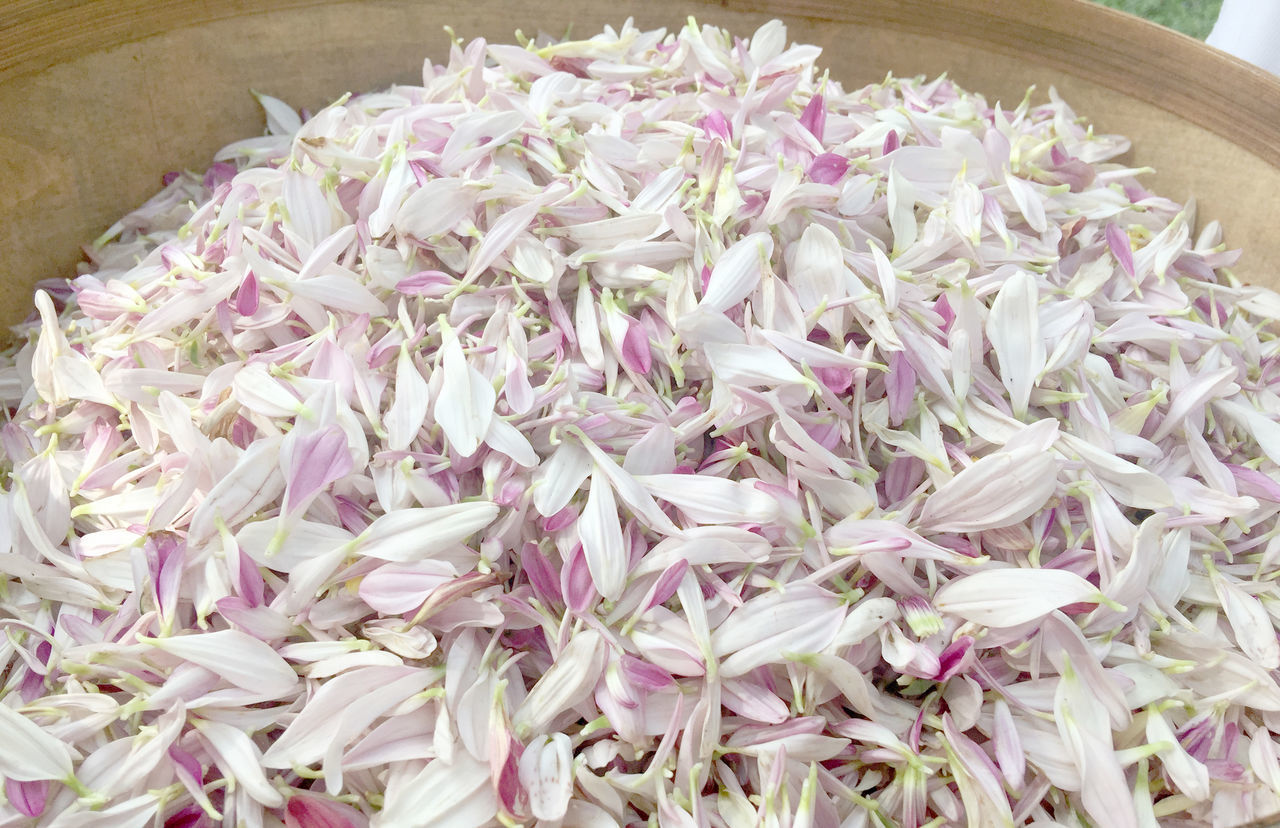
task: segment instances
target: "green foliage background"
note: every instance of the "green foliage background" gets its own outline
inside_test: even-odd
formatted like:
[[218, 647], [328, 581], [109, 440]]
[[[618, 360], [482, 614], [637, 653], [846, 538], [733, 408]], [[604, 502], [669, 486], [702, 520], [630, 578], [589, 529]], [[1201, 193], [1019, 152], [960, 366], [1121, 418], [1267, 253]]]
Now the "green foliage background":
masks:
[[1209, 34], [1216, 19], [1221, 5], [1221, 0], [1096, 0], [1104, 5], [1146, 18], [1160, 24], [1203, 40]]

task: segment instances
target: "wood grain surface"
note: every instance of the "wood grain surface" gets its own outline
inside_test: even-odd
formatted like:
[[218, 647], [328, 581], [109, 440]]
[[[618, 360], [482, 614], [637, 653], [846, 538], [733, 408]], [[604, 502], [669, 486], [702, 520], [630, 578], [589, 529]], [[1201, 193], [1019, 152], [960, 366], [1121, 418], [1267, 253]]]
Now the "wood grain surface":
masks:
[[903, 75], [950, 73], [957, 82], [994, 100], [1017, 101], [1029, 85], [1055, 86], [1097, 129], [1127, 134], [1135, 141], [1131, 161], [1160, 170], [1149, 186], [1172, 199], [1197, 199], [1200, 217], [1221, 219], [1229, 242], [1246, 250], [1238, 271], [1246, 279], [1280, 285], [1280, 237], [1271, 220], [1280, 202], [1280, 80], [1184, 36], [1084, 0], [720, 0], [662, 0], [533, 4], [491, 0], [262, 0], [11, 0], [0, 7], [0, 323], [10, 324], [26, 315], [36, 279], [74, 274], [81, 246], [157, 189], [166, 170], [205, 167], [222, 144], [262, 131], [262, 115], [248, 90], [257, 89], [314, 109], [341, 95], [419, 79], [423, 58], [441, 58], [447, 46], [446, 23], [461, 36], [511, 42], [514, 31], [589, 34], [632, 15], [640, 25], [679, 27], [689, 14], [746, 35], [772, 16], [787, 21], [792, 39], [824, 46], [823, 64], [848, 87], [879, 80], [888, 72]]

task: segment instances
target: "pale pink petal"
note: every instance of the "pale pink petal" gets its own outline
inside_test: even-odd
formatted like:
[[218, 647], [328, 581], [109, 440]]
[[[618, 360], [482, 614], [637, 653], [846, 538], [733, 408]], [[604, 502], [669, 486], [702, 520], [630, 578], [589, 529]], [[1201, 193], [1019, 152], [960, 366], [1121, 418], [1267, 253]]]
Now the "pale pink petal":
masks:
[[985, 569], [944, 584], [934, 595], [933, 605], [942, 612], [960, 616], [966, 620], [992, 627], [1009, 627], [1040, 619], [1056, 609], [1071, 604], [1096, 601], [1102, 596], [1096, 587], [1072, 572], [1054, 569], [1028, 569], [1007, 567]]
[[821, 184], [837, 184], [849, 169], [850, 163], [848, 159], [833, 153], [823, 153], [815, 157], [808, 169], [808, 175], [814, 181]]
[[1051, 453], [1028, 447], [1018, 449], [997, 451], [982, 457], [944, 484], [927, 499], [920, 516], [920, 523], [934, 531], [965, 532], [1008, 526], [1023, 521], [1042, 508], [1057, 488], [1056, 473], [1058, 463]]
[[549, 670], [542, 674], [512, 716], [512, 725], [517, 735], [541, 735], [551, 723], [588, 697], [600, 679], [605, 663], [604, 640], [594, 630], [585, 630], [571, 638], [567, 647], [559, 654]]
[[63, 780], [72, 776], [72, 754], [69, 746], [35, 724], [26, 716], [0, 703], [0, 773], [8, 780], [19, 782], [33, 782], [41, 780]]
[[351, 806], [328, 798], [306, 793], [294, 793], [288, 800], [285, 806], [284, 825], [288, 828], [367, 828], [369, 820]]
[[542, 820], [559, 820], [563, 818], [573, 791], [574, 769], [571, 744], [565, 733], [555, 733], [547, 736], [537, 736], [530, 745], [526, 746], [519, 763], [519, 773], [520, 781], [528, 795], [530, 810], [535, 818]]
[[496, 393], [492, 384], [467, 361], [456, 335], [449, 334], [441, 348], [442, 358], [443, 384], [432, 406], [433, 417], [440, 426], [453, 449], [462, 456], [469, 457], [476, 452], [493, 418]]
[[42, 815], [47, 804], [50, 792], [48, 780], [22, 781], [11, 778], [5, 778], [5, 795], [9, 803], [22, 814], [29, 817], [38, 817]]
[[1025, 416], [1031, 393], [1045, 364], [1046, 356], [1043, 341], [1039, 332], [1039, 287], [1035, 277], [1023, 270], [1019, 270], [1004, 281], [991, 308], [984, 330], [999, 360], [1002, 381], [1009, 392], [1015, 416]]
[[291, 692], [298, 684], [298, 676], [270, 645], [237, 630], [224, 630], [215, 632], [159, 638], [145, 639], [145, 643], [184, 660], [209, 670], [234, 685], [269, 698], [279, 698]]
[[499, 507], [491, 502], [473, 501], [444, 506], [401, 509], [378, 517], [355, 542], [362, 554], [388, 561], [406, 562], [427, 559], [466, 539], [492, 523], [499, 513]]
[[243, 787], [253, 799], [267, 807], [278, 807], [284, 803], [283, 795], [272, 784], [263, 770], [261, 752], [243, 731], [225, 723], [213, 721], [197, 721], [196, 726], [197, 732], [203, 737], [220, 769], [237, 784]]
[[716, 312], [724, 311], [741, 303], [758, 285], [763, 273], [769, 266], [769, 260], [773, 252], [773, 238], [766, 234], [759, 233], [749, 235], [737, 241], [724, 252], [714, 264], [710, 274], [708, 284], [699, 305], [703, 310]]
[[286, 456], [284, 506], [285, 514], [303, 511], [319, 492], [349, 474], [354, 466], [345, 431], [336, 426], [328, 426], [295, 439], [287, 438], [281, 452]]
[[596, 590], [607, 599], [616, 600], [620, 597], [627, 577], [629, 553], [624, 541], [615, 498], [611, 485], [602, 473], [593, 473], [586, 502], [577, 525], [586, 563]]
[[819, 142], [823, 142], [827, 114], [825, 101], [823, 95], [817, 94], [810, 98], [800, 116], [800, 122]]

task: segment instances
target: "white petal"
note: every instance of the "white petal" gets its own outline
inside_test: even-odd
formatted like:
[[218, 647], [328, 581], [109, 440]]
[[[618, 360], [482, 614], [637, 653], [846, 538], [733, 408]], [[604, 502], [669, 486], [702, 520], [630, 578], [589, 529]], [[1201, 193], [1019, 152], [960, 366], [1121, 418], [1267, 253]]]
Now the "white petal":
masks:
[[1036, 451], [1029, 447], [1012, 451], [997, 451], [982, 458], [963, 470], [928, 497], [919, 519], [921, 525], [938, 532], [966, 532], [1003, 527], [1023, 521], [1040, 510], [1056, 490], [1057, 462], [1051, 452]]
[[331, 235], [333, 219], [331, 210], [319, 183], [309, 175], [290, 169], [285, 175], [283, 190], [284, 201], [290, 228], [306, 242], [309, 249], [313, 248]]
[[1030, 183], [1013, 175], [1005, 175], [1005, 182], [1012, 197], [1023, 216], [1034, 231], [1041, 234], [1047, 227], [1043, 200]]
[[53, 821], [47, 823], [48, 828], [140, 828], [151, 823], [154, 815], [160, 804], [155, 794], [148, 793], [116, 803], [100, 810], [67, 810], [57, 815]]
[[682, 166], [676, 165], [664, 170], [653, 178], [630, 202], [630, 208], [640, 212], [664, 212], [669, 201], [676, 195], [687, 176], [687, 172]]
[[662, 227], [662, 217], [655, 213], [643, 213], [635, 212], [626, 215], [573, 225], [564, 229], [564, 234], [582, 249], [590, 251], [612, 248], [624, 242], [649, 239]]
[[288, 694], [298, 683], [298, 675], [271, 646], [238, 630], [231, 629], [208, 633], [143, 639], [148, 644], [213, 672], [236, 686], [270, 698], [277, 698]]
[[394, 227], [398, 232], [420, 239], [427, 239], [452, 230], [473, 207], [480, 191], [464, 179], [450, 178], [436, 178], [427, 182], [408, 196], [400, 207], [394, 222]]
[[494, 450], [509, 457], [520, 466], [527, 468], [535, 468], [539, 462], [538, 455], [523, 432], [502, 417], [494, 416], [490, 423], [489, 429], [485, 436], [485, 444]]
[[755, 523], [765, 525], [775, 521], [779, 512], [778, 502], [775, 498], [757, 489], [754, 480], [732, 480], [706, 475], [660, 474], [635, 477], [652, 495], [675, 506], [691, 520], [701, 524]]
[[525, 750], [521, 757], [518, 771], [520, 780], [529, 796], [529, 806], [534, 817], [541, 820], [559, 820], [564, 816], [573, 790], [574, 776], [572, 748], [568, 737], [562, 733], [556, 733], [546, 737], [537, 737]]
[[550, 668], [541, 676], [512, 716], [512, 725], [518, 734], [531, 735], [542, 733], [553, 720], [588, 697], [600, 679], [605, 661], [604, 640], [598, 632], [589, 629], [574, 634], [563, 651], [558, 654]]
[[429, 558], [464, 540], [490, 524], [498, 516], [499, 506], [486, 500], [452, 504], [447, 506], [402, 509], [378, 517], [357, 540], [359, 553], [382, 560], [402, 562]]
[[355, 536], [341, 527], [305, 520], [292, 521], [278, 517], [246, 523], [236, 535], [236, 542], [242, 551], [258, 564], [280, 572], [289, 572], [305, 562], [325, 555], [351, 542]]
[[394, 398], [384, 418], [383, 422], [388, 434], [387, 447], [394, 451], [406, 450], [421, 430], [430, 406], [430, 400], [427, 383], [414, 363], [408, 347], [402, 345], [397, 362]]
[[402, 828], [409, 825], [418, 828], [479, 828], [492, 822], [498, 806], [489, 766], [473, 758], [463, 750], [450, 763], [441, 758], [434, 759], [414, 775], [394, 775], [387, 785], [384, 807], [370, 821], [373, 828]]
[[1280, 424], [1251, 405], [1229, 400], [1215, 400], [1214, 405], [1234, 421], [1243, 430], [1254, 439], [1265, 454], [1275, 463], [1280, 464]]
[[916, 197], [916, 188], [899, 172], [897, 163], [890, 166], [886, 191], [886, 202], [888, 210], [890, 226], [893, 236], [893, 253], [895, 257], [914, 245], [919, 235], [919, 224], [915, 213]]
[[1147, 509], [1156, 509], [1174, 506], [1174, 495], [1167, 482], [1161, 477], [1073, 435], [1063, 433], [1059, 439], [1083, 460], [1107, 492], [1119, 503], [1136, 508]]
[[575, 76], [567, 72], [557, 71], [541, 76], [530, 85], [527, 102], [530, 110], [536, 115], [545, 117], [553, 105], [572, 93], [576, 91], [577, 82]]
[[999, 361], [1002, 381], [1010, 394], [1010, 401], [1016, 416], [1022, 417], [1026, 412], [1030, 394], [1045, 364], [1046, 356], [1043, 342], [1039, 332], [1039, 290], [1035, 277], [1025, 271], [1018, 270], [1003, 283], [992, 306], [986, 325], [986, 333]]
[[1055, 722], [1067, 754], [1079, 770], [1082, 781], [1080, 797], [1086, 811], [1094, 823], [1123, 828], [1138, 828], [1135, 809], [1124, 771], [1115, 752], [1112, 734], [1104, 716], [1092, 702], [1087, 688], [1068, 670], [1058, 682], [1053, 709]]
[[591, 475], [591, 482], [585, 506], [578, 522], [578, 531], [588, 569], [598, 592], [608, 600], [615, 601], [620, 597], [626, 582], [630, 551], [624, 539], [616, 502], [612, 488], [602, 472]]
[[297, 132], [302, 126], [302, 120], [296, 111], [286, 103], [274, 97], [254, 91], [254, 95], [263, 109], [266, 116], [268, 132], [273, 135], [291, 135]]
[[195, 726], [210, 746], [218, 765], [225, 774], [233, 778], [237, 784], [243, 787], [253, 799], [265, 806], [273, 808], [283, 805], [284, 799], [280, 792], [271, 785], [262, 767], [260, 751], [243, 731], [231, 725], [215, 721], [197, 720]]
[[405, 194], [415, 179], [406, 155], [400, 151], [387, 173], [377, 207], [368, 217], [368, 227], [370, 235], [378, 240], [387, 233], [405, 198]]
[[1276, 745], [1273, 736], [1269, 730], [1260, 728], [1255, 733], [1250, 741], [1249, 753], [1250, 767], [1257, 778], [1265, 784], [1274, 792], [1280, 792], [1280, 759], [1277, 755]]
[[704, 310], [722, 312], [741, 303], [757, 286], [773, 252], [773, 237], [766, 233], [755, 233], [742, 238], [726, 250], [714, 264], [707, 289], [698, 306]]
[[245, 367], [236, 373], [232, 383], [233, 395], [246, 409], [270, 418], [294, 417], [302, 408], [301, 401], [275, 378], [269, 374], [266, 367], [258, 362]]
[[832, 642], [833, 646], [840, 647], [858, 644], [875, 633], [885, 624], [899, 617], [899, 607], [894, 599], [886, 597], [864, 599], [859, 602], [842, 621], [835, 637]]
[[588, 440], [584, 445], [594, 462], [595, 472], [606, 474], [617, 496], [628, 509], [643, 523], [649, 528], [664, 535], [670, 536], [679, 535], [681, 531], [659, 507], [652, 496], [638, 481], [636, 477], [626, 471], [615, 462], [613, 458]]
[[835, 234], [824, 226], [816, 223], [807, 226], [796, 245], [794, 257], [788, 272], [788, 282], [793, 288], [802, 308], [807, 312], [846, 296], [843, 251]]
[[933, 600], [933, 606], [942, 612], [957, 615], [966, 620], [994, 627], [1014, 626], [1042, 618], [1056, 609], [1074, 603], [1095, 601], [1101, 596], [1097, 588], [1079, 576], [1067, 570], [1019, 568], [1008, 567], [974, 572], [948, 582], [938, 589]]
[[1237, 643], [1247, 656], [1261, 667], [1270, 670], [1280, 669], [1280, 643], [1277, 639], [1275, 624], [1261, 602], [1227, 577], [1212, 569], [1210, 575], [1214, 590], [1226, 615]]
[[561, 443], [544, 463], [540, 464], [533, 477], [533, 503], [538, 512], [545, 517], [552, 516], [564, 508], [591, 472], [593, 462], [589, 453], [579, 444], [567, 441]]
[[464, 457], [469, 457], [476, 452], [491, 422], [496, 401], [496, 393], [491, 383], [469, 364], [456, 337], [450, 331], [442, 348], [443, 383], [434, 404], [434, 419], [441, 427], [452, 448]]
[[767, 387], [789, 384], [807, 384], [807, 380], [788, 359], [774, 349], [762, 346], [714, 342], [708, 342], [703, 349], [707, 362], [716, 380], [730, 386]]
[[357, 234], [357, 229], [355, 224], [341, 226], [316, 246], [303, 264], [298, 273], [298, 280], [306, 280], [317, 275], [328, 266], [336, 261], [346, 250], [355, 239]]
[[261, 760], [265, 767], [286, 769], [296, 766], [308, 766], [320, 761], [336, 741], [344, 747], [370, 723], [411, 696], [425, 689], [439, 679], [441, 671], [403, 666], [367, 666], [345, 672], [323, 683], [285, 730], [273, 742]]
[[341, 273], [327, 273], [303, 280], [292, 280], [280, 286], [295, 296], [314, 301], [326, 308], [356, 314], [367, 313], [375, 317], [386, 315], [387, 306], [366, 287], [357, 280], [354, 274], [348, 275]]
[[676, 467], [675, 442], [675, 434], [670, 427], [660, 424], [653, 427], [627, 451], [623, 464], [623, 470], [634, 475], [669, 473]]
[[751, 37], [748, 53], [753, 63], [759, 66], [779, 56], [787, 46], [787, 30], [785, 24], [777, 19], [772, 19], [759, 27]]
[[1192, 757], [1182, 746], [1166, 720], [1160, 713], [1149, 709], [1147, 713], [1146, 736], [1148, 744], [1163, 746], [1158, 752], [1165, 772], [1181, 793], [1198, 802], [1207, 800], [1211, 794], [1209, 774], [1206, 766]]
[[55, 357], [53, 366], [54, 382], [59, 391], [59, 398], [87, 400], [112, 405], [116, 402], [115, 398], [109, 393], [99, 372], [85, 356], [75, 351]]
[[16, 781], [56, 780], [66, 779], [72, 775], [72, 759], [69, 747], [63, 742], [41, 728], [25, 716], [4, 704], [0, 704], [0, 775]]
[[279, 497], [285, 485], [279, 462], [282, 437], [273, 437], [254, 441], [243, 453], [229, 474], [221, 479], [201, 502], [192, 515], [189, 542], [194, 542], [211, 537], [220, 521], [233, 528]]
[[[514, 271], [524, 278], [542, 285], [548, 285], [557, 274], [556, 260], [546, 245], [531, 236], [525, 235], [516, 239], [509, 254]], [[562, 263], [559, 271], [563, 270]]]
[[727, 677], [742, 675], [764, 664], [777, 663], [789, 657], [801, 656], [821, 651], [834, 639], [844, 619], [844, 610], [839, 597], [809, 584], [795, 583], [783, 590], [775, 590], [750, 600], [734, 611], [713, 632], [711, 642], [714, 654], [721, 658], [720, 674]]
[[498, 257], [504, 254], [519, 235], [527, 230], [540, 210], [550, 202], [564, 195], [564, 185], [554, 185], [527, 203], [511, 209], [504, 213], [491, 225], [481, 241], [472, 249], [463, 282], [470, 283], [493, 264]]
[[574, 316], [575, 335], [577, 339], [579, 353], [587, 366], [598, 371], [605, 370], [605, 355], [599, 322], [597, 298], [591, 288], [584, 269], [579, 275], [579, 285], [575, 299]]

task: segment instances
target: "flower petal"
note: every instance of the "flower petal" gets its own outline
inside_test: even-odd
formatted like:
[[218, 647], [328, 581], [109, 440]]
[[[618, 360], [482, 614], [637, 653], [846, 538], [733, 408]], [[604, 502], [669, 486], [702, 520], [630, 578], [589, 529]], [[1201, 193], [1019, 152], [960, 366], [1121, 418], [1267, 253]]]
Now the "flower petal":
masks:
[[72, 776], [72, 754], [68, 745], [34, 723], [28, 718], [5, 704], [0, 704], [0, 775], [16, 782], [29, 782], [41, 780], [63, 780]]
[[699, 304], [699, 308], [707, 311], [722, 312], [741, 303], [754, 291], [759, 282], [773, 252], [774, 243], [771, 234], [755, 233], [744, 237], [729, 247], [714, 264], [708, 285]]
[[981, 570], [950, 581], [937, 589], [932, 602], [936, 609], [990, 627], [1009, 627], [1037, 620], [1062, 607], [1075, 603], [1096, 601], [1102, 596], [1096, 587], [1074, 573], [1057, 569], [1030, 569], [1007, 567]]
[[159, 638], [139, 639], [150, 645], [214, 673], [236, 686], [268, 698], [280, 698], [290, 693], [298, 683], [298, 675], [271, 646], [238, 630], [222, 630], [215, 632]]
[[384, 560], [400, 562], [422, 560], [431, 557], [461, 542], [490, 524], [498, 516], [499, 506], [484, 500], [451, 504], [447, 506], [400, 509], [378, 517], [356, 541], [359, 553]]

